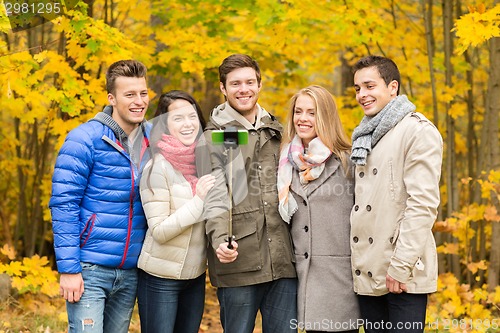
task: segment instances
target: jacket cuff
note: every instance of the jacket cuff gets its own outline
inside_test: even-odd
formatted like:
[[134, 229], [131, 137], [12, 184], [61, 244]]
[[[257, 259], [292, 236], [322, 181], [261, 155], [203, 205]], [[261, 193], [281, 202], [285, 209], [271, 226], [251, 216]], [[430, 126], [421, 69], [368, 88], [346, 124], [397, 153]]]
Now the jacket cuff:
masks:
[[408, 283], [411, 279], [411, 274], [413, 267], [414, 266], [409, 263], [401, 260], [393, 256], [392, 258], [391, 256], [391, 262], [389, 267], [387, 273], [390, 276], [394, 279], [402, 283]]

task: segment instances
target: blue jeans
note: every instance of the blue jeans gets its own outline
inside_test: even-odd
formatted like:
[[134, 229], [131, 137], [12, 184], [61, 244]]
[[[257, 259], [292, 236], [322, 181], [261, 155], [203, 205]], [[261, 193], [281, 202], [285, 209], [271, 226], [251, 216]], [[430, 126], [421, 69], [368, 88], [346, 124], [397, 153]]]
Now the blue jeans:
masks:
[[297, 279], [279, 279], [274, 281], [248, 286], [218, 288], [217, 293], [220, 305], [220, 317], [224, 332], [233, 333], [253, 333], [257, 313], [259, 309], [262, 317], [262, 333], [277, 333], [296, 332], [296, 330], [291, 328], [292, 319], [297, 319]]
[[411, 294], [405, 293], [397, 294], [389, 293], [381, 296], [358, 296], [361, 314], [364, 324], [365, 333], [420, 333], [424, 331], [428, 294]]
[[155, 277], [139, 269], [138, 298], [138, 306], [142, 333], [198, 333], [204, 310], [205, 292], [205, 273], [195, 279], [185, 280], [178, 280]]
[[82, 269], [82, 275], [84, 283], [84, 292], [79, 302], [73, 303], [66, 302], [68, 318], [68, 333], [102, 333], [106, 332], [127, 333], [129, 326], [132, 313], [135, 303], [137, 284], [137, 269], [126, 270], [106, 267], [94, 264], [85, 263], [81, 263]]

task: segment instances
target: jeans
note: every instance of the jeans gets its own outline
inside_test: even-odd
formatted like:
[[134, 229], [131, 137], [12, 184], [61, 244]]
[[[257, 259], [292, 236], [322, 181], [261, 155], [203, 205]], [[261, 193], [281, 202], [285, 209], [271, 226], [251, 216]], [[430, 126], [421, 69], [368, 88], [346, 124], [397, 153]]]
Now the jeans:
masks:
[[262, 318], [262, 333], [276, 333], [297, 332], [291, 326], [292, 319], [297, 319], [297, 279], [284, 279], [248, 286], [218, 288], [217, 293], [220, 305], [220, 317], [224, 332], [233, 333], [252, 333], [255, 325], [255, 321], [258, 310], [260, 309]]
[[195, 279], [183, 280], [178, 280], [155, 277], [139, 269], [138, 298], [138, 306], [142, 333], [198, 333], [202, 318], [204, 309], [205, 293], [205, 273]]
[[[360, 331], [358, 330], [351, 330], [347, 331], [336, 331], [336, 333], [357, 333]], [[306, 331], [306, 333], [320, 333], [325, 332], [327, 331]]]
[[403, 293], [399, 294], [389, 293], [382, 296], [358, 296], [361, 314], [364, 321], [364, 325], [365, 333], [420, 333], [424, 331], [427, 301], [428, 294], [413, 294]]
[[85, 263], [81, 263], [82, 269], [82, 275], [84, 283], [84, 292], [79, 302], [74, 303], [66, 302], [68, 318], [68, 333], [102, 333], [106, 332], [121, 333], [127, 333], [129, 326], [132, 313], [135, 303], [137, 284], [137, 269], [126, 270], [115, 268], [110, 268], [94, 264]]

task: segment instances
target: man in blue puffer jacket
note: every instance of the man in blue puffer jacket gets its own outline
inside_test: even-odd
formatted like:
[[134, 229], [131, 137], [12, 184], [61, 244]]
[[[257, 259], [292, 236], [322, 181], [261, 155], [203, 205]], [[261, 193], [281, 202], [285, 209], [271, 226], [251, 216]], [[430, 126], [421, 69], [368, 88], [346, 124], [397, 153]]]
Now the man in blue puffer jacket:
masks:
[[136, 60], [123, 60], [110, 65], [106, 75], [106, 86], [110, 105], [88, 122], [79, 126], [68, 134], [57, 158], [53, 176], [52, 195], [49, 205], [52, 215], [55, 254], [60, 278], [60, 294], [66, 299], [69, 327], [69, 332], [102, 332], [127, 333], [136, 297], [137, 281], [136, 265], [141, 249], [147, 226], [140, 199], [139, 190], [141, 167], [148, 157], [148, 140], [146, 135], [144, 118], [149, 102], [146, 80], [146, 67]]

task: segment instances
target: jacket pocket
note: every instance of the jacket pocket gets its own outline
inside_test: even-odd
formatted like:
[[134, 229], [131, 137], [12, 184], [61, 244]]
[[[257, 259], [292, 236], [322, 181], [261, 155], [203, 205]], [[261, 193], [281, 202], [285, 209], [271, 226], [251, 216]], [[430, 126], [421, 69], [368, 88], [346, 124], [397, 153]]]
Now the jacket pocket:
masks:
[[389, 241], [392, 245], [393, 250], [395, 247], [400, 234], [400, 230], [402, 221], [403, 218], [401, 217], [397, 222], [392, 235]]
[[221, 263], [216, 258], [215, 263], [216, 273], [220, 275], [247, 272], [262, 270], [262, 262], [259, 243], [259, 238], [257, 232], [257, 222], [255, 214], [247, 213], [233, 214], [233, 231], [235, 239], [238, 244], [238, 257], [233, 263]]
[[81, 233], [80, 234], [80, 248], [83, 248], [89, 239], [96, 220], [96, 215], [94, 212], [87, 221]]

